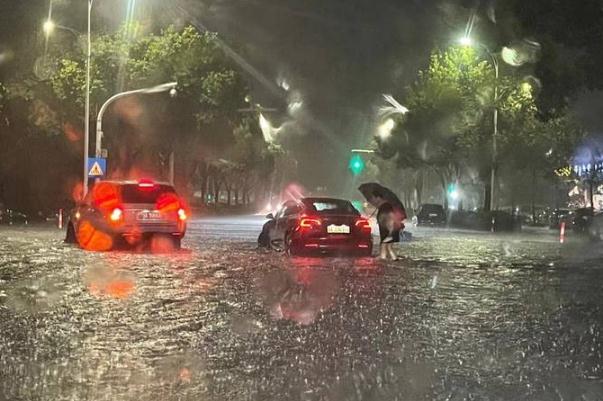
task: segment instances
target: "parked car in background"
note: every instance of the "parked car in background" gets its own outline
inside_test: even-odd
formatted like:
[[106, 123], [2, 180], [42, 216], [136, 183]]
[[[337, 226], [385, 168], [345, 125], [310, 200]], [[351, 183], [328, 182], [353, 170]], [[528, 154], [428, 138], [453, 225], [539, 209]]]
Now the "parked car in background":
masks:
[[423, 204], [419, 206], [416, 214], [413, 218], [413, 223], [418, 226], [442, 226], [446, 224], [446, 213], [443, 206], [439, 204]]
[[554, 229], [559, 229], [562, 222], [566, 222], [566, 229], [571, 229], [570, 224], [573, 218], [573, 214], [570, 210], [566, 209], [555, 209], [550, 216], [549, 224], [549, 228]]
[[21, 212], [10, 209], [0, 210], [0, 224], [7, 225], [28, 225], [30, 220], [27, 214]]
[[522, 223], [520, 217], [505, 211], [500, 210], [494, 211], [456, 211], [450, 214], [450, 227], [484, 231], [493, 231], [500, 232], [521, 230]]
[[578, 233], [587, 233], [592, 222], [594, 216], [594, 212], [593, 208], [589, 207], [587, 208], [580, 208], [575, 210], [573, 214], [573, 218], [571, 220], [571, 225], [573, 230]]
[[599, 240], [603, 240], [603, 212], [598, 212], [593, 215], [590, 220], [590, 224], [588, 226], [587, 231], [588, 235], [591, 239], [599, 241]]

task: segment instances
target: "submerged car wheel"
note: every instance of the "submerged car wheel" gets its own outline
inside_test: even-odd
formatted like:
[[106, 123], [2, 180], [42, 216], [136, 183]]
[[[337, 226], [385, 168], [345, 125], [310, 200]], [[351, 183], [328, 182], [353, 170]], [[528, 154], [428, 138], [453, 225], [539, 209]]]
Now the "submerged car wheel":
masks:
[[285, 236], [284, 243], [284, 249], [285, 253], [289, 256], [295, 256], [299, 254], [299, 250], [294, 246], [293, 240], [290, 234], [288, 232]]

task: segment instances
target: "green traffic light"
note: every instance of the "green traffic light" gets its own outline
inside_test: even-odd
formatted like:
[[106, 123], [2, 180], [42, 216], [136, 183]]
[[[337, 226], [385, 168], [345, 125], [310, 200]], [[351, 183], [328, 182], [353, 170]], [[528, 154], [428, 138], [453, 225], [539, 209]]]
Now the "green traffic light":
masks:
[[363, 171], [365, 167], [365, 163], [361, 156], [358, 154], [354, 154], [350, 160], [349, 164], [349, 168], [354, 175], [358, 175]]

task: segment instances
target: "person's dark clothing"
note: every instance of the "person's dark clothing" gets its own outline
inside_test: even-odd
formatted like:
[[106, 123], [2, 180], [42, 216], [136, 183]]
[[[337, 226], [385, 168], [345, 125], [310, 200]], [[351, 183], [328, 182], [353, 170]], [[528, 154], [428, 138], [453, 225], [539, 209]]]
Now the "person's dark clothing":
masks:
[[395, 243], [400, 242], [400, 232], [403, 227], [396, 211], [391, 204], [386, 202], [381, 205], [378, 209], [377, 220], [379, 226], [379, 230], [381, 243]]

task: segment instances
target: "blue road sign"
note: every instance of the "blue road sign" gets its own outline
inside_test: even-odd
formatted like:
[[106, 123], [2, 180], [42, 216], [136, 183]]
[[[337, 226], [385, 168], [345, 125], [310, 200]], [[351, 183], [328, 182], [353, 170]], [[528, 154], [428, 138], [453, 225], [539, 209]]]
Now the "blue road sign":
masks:
[[88, 169], [88, 178], [100, 178], [106, 176], [106, 158], [91, 158], [89, 157], [87, 161]]

